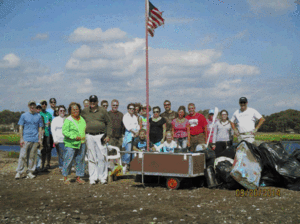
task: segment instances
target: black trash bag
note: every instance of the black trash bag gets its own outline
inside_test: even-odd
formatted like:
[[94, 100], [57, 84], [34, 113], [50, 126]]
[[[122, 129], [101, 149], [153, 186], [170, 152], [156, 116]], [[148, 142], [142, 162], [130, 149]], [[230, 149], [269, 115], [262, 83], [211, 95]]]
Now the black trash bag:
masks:
[[230, 173], [232, 169], [232, 163], [230, 163], [227, 159], [226, 161], [222, 161], [217, 164], [215, 168], [216, 172], [216, 176], [218, 183], [222, 183], [220, 187], [220, 188], [232, 190], [238, 189], [242, 189], [243, 187], [231, 177]]
[[229, 147], [225, 150], [216, 156], [219, 157], [227, 157], [233, 159], [234, 159], [236, 152], [236, 146], [231, 146]]
[[295, 179], [297, 180], [292, 179], [294, 180], [289, 179], [289, 181], [286, 181], [286, 185], [285, 187], [290, 190], [299, 191], [300, 191], [300, 178]]
[[214, 165], [214, 161], [216, 157], [215, 152], [213, 150], [209, 149], [206, 149], [202, 150], [196, 151], [196, 153], [204, 153], [205, 155], [206, 163], [206, 167], [210, 166], [211, 165], [213, 166]]
[[260, 151], [258, 151], [260, 155], [262, 160], [261, 160], [263, 169], [268, 168], [271, 170], [276, 171], [285, 178], [290, 178], [295, 179], [300, 178], [300, 162], [297, 161], [293, 156], [289, 156], [288, 154], [284, 149], [281, 143], [263, 143], [258, 147]]
[[296, 149], [296, 151], [295, 149], [291, 155], [292, 156], [298, 161], [300, 162], [300, 149]]
[[260, 182], [260, 186], [263, 187], [273, 186], [276, 187], [280, 187], [284, 186], [283, 182], [284, 182], [282, 177], [275, 171], [268, 168], [266, 168], [262, 170]]

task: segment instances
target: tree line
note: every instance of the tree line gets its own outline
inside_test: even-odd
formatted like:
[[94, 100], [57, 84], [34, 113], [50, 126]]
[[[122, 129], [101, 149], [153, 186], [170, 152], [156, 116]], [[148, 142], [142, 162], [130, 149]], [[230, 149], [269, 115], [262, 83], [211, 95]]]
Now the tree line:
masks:
[[[287, 110], [272, 114], [268, 116], [263, 116], [266, 120], [259, 130], [261, 132], [286, 132], [290, 130], [291, 129], [295, 131], [296, 133], [300, 133], [300, 111], [295, 110], [291, 109]], [[0, 112], [0, 125], [7, 125], [13, 123], [17, 124], [21, 115], [24, 111], [19, 112], [15, 112], [8, 110], [4, 110]], [[208, 109], [204, 109], [206, 110], [201, 110], [197, 112], [203, 114], [206, 118], [208, 115]], [[218, 117], [220, 120], [220, 113]]]

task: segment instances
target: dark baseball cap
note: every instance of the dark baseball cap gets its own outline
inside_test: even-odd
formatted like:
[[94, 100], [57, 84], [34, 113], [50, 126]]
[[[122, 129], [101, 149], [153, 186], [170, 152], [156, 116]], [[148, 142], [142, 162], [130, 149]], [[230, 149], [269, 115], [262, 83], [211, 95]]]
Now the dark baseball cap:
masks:
[[98, 97], [96, 95], [92, 95], [89, 97], [89, 101], [92, 102], [98, 102]]
[[239, 99], [239, 103], [247, 103], [248, 101], [246, 97], [242, 97]]

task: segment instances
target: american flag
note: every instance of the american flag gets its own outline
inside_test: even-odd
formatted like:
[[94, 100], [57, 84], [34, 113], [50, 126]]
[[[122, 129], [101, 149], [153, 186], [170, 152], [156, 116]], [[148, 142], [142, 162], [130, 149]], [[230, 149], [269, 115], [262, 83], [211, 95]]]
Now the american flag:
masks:
[[149, 33], [153, 38], [154, 34], [154, 29], [155, 29], [159, 26], [163, 25], [164, 23], [164, 19], [162, 17], [162, 12], [160, 12], [149, 0], [149, 7], [148, 24], [148, 31]]

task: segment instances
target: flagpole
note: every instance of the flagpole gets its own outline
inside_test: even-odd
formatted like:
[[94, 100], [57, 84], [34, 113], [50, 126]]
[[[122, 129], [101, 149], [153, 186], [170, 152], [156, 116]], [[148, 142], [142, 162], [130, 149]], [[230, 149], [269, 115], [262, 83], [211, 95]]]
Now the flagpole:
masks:
[[148, 57], [148, 21], [148, 16], [149, 12], [148, 7], [148, 0], [145, 0], [145, 27], [146, 33], [145, 31], [146, 37], [145, 36], [146, 43], [146, 47], [145, 51], [146, 55], [146, 94], [147, 116], [147, 151], [149, 151], [149, 132], [150, 128], [149, 121], [149, 77]]

